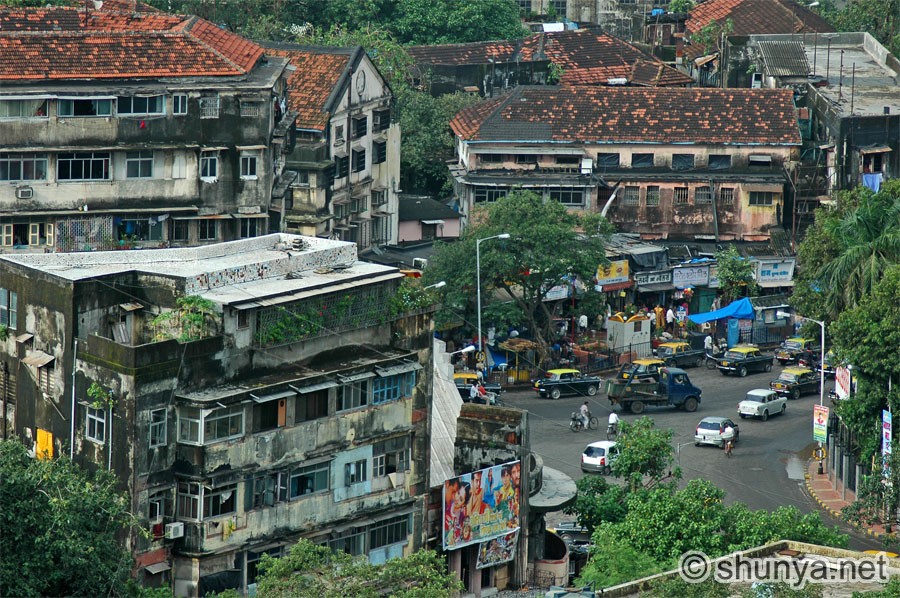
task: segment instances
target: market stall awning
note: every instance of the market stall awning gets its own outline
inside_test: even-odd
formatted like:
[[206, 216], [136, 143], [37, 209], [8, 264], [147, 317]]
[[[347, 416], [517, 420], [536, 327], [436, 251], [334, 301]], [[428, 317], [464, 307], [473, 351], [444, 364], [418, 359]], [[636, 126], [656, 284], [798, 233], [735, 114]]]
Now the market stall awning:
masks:
[[731, 318], [744, 319], [755, 319], [755, 312], [749, 298], [743, 298], [730, 304], [725, 307], [715, 311], [696, 314], [687, 316], [689, 320], [695, 323], [700, 324], [715, 320]]

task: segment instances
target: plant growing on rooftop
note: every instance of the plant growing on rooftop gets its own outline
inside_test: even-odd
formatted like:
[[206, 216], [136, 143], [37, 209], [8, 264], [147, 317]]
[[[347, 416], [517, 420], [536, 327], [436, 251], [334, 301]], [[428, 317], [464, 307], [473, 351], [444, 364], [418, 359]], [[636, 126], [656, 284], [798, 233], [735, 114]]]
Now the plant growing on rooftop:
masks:
[[157, 340], [175, 338], [180, 342], [194, 341], [209, 336], [214, 326], [215, 304], [211, 301], [195, 295], [180, 297], [176, 300], [176, 309], [164, 312], [155, 317], [151, 322]]

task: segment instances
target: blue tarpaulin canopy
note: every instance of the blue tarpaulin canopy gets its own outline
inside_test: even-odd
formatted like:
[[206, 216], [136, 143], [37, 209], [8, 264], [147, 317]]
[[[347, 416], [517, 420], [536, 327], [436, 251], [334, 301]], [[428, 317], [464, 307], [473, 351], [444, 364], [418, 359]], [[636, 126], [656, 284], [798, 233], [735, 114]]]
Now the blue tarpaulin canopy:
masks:
[[695, 323], [700, 324], [716, 320], [729, 318], [746, 319], [755, 319], [755, 312], [749, 298], [743, 298], [715, 311], [691, 315], [687, 316], [689, 320]]

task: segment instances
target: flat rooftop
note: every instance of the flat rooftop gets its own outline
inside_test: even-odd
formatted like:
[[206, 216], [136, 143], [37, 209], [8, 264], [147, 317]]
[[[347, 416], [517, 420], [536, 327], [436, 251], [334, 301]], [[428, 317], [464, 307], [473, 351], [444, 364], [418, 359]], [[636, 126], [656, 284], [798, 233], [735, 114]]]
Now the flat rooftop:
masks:
[[354, 243], [287, 234], [273, 234], [264, 236], [198, 247], [92, 252], [8, 255], [0, 255], [0, 265], [7, 263], [35, 270], [72, 282], [136, 272], [183, 280], [185, 294], [200, 295], [221, 304], [240, 303], [304, 289], [322, 288], [342, 284], [353, 284], [362, 279], [374, 282], [403, 276], [397, 269], [382, 265], [357, 261], [357, 247]]

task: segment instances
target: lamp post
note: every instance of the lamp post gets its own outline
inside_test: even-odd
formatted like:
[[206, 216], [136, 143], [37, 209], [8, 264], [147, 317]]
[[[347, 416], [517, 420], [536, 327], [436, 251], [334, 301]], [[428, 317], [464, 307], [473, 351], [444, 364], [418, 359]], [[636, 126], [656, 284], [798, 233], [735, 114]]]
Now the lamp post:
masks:
[[[824, 368], [825, 350], [825, 321], [821, 321], [795, 314], [792, 315], [797, 318], [818, 324], [821, 330], [820, 348], [821, 352], [819, 365], [820, 373], [820, 400], [819, 405], [823, 407], [824, 401], [824, 392], [825, 372]], [[776, 317], [791, 317], [792, 314], [782, 311], [776, 311]], [[823, 466], [822, 461], [819, 461], [818, 471], [819, 475], [823, 473]]]
[[476, 261], [477, 283], [477, 317], [478, 347], [479, 353], [483, 353], [483, 343], [481, 319], [481, 296], [480, 273], [480, 244], [484, 241], [495, 239], [509, 239], [511, 234], [505, 233], [504, 233], [476, 240]]

